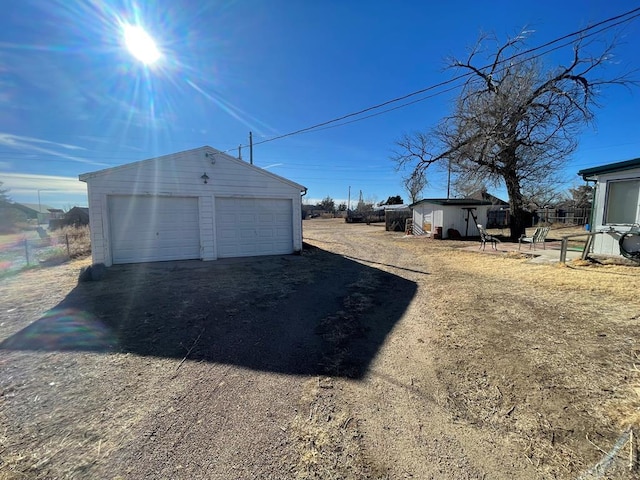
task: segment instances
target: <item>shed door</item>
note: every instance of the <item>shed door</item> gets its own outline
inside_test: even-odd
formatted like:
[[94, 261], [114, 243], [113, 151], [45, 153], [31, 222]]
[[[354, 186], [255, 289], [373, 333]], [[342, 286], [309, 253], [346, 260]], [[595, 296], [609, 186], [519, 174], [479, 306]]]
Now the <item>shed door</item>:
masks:
[[293, 253], [292, 203], [291, 199], [258, 199], [217, 197], [215, 201], [215, 206], [217, 255], [220, 258], [283, 254]]
[[194, 197], [123, 196], [109, 196], [108, 202], [111, 236], [111, 249], [114, 264], [189, 259], [200, 259], [198, 199]]

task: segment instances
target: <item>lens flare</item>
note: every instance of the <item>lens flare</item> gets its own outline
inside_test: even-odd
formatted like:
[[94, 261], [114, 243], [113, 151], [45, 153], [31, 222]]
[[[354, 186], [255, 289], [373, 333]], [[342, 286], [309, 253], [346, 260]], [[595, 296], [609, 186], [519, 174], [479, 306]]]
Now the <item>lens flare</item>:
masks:
[[0, 343], [0, 350], [31, 350], [54, 351], [86, 351], [105, 352], [114, 351], [118, 345], [118, 341], [112, 330], [88, 313], [70, 308], [62, 309], [53, 308], [38, 320]]
[[161, 58], [161, 54], [153, 39], [142, 27], [134, 25], [124, 25], [123, 32], [125, 43], [129, 51], [133, 56], [146, 65], [151, 65]]

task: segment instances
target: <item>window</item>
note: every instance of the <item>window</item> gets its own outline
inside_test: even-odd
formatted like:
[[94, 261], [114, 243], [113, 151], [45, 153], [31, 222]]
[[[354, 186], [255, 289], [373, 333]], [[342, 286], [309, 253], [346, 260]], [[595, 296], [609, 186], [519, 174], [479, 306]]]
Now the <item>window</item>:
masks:
[[612, 181], [607, 182], [607, 189], [605, 207], [605, 224], [632, 224], [638, 222], [638, 212], [640, 197], [640, 179], [632, 179], [634, 180]]

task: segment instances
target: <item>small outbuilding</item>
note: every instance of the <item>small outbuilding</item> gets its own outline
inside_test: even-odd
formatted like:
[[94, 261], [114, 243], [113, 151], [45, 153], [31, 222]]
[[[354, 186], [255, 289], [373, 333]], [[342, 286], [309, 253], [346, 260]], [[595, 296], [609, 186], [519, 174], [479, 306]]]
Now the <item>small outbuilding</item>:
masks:
[[86, 207], [81, 207], [75, 206], [61, 216], [63, 217], [49, 220], [49, 229], [54, 230], [68, 226], [80, 227], [81, 226], [89, 225], [89, 209]]
[[487, 226], [487, 213], [493, 202], [483, 200], [464, 198], [466, 199], [423, 199], [409, 206], [412, 210], [413, 230], [414, 235], [440, 236], [444, 239], [454, 237], [456, 231], [462, 237], [480, 236], [480, 233], [477, 228], [477, 223]]
[[578, 174], [587, 182], [594, 182], [595, 186], [591, 223], [591, 231], [600, 233], [593, 237], [592, 253], [608, 255], [621, 255], [623, 251], [640, 254], [640, 158], [580, 170]]
[[294, 253], [302, 250], [301, 197], [307, 189], [303, 186], [207, 146], [80, 175], [79, 179], [87, 183], [93, 262], [108, 265], [157, 261], [193, 259], [210, 260], [229, 257], [240, 257]]

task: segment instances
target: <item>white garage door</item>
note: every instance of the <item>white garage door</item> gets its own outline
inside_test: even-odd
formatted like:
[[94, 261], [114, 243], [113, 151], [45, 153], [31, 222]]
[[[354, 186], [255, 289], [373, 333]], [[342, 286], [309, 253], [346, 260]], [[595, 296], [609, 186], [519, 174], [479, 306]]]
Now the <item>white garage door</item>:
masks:
[[124, 196], [109, 196], [108, 201], [112, 246], [113, 263], [118, 264], [200, 258], [198, 199], [182, 197]]
[[288, 254], [293, 252], [292, 203], [291, 199], [262, 199], [228, 198], [219, 197], [215, 199], [216, 205], [216, 230], [217, 256], [221, 258], [266, 255]]

